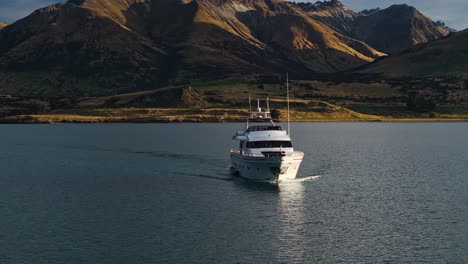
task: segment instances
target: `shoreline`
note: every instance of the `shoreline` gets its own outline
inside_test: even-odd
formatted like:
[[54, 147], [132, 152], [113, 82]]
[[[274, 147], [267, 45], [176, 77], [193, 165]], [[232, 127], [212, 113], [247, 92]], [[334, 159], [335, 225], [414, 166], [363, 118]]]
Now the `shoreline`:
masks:
[[[211, 108], [83, 108], [55, 110], [47, 113], [14, 115], [0, 118], [0, 124], [47, 124], [70, 123], [232, 123], [245, 122], [248, 115], [248, 111], [244, 109], [219, 107]], [[468, 122], [468, 113], [440, 112], [435, 116], [431, 117], [425, 113], [397, 112], [385, 114], [370, 114], [353, 111], [346, 107], [331, 107], [314, 109], [308, 108], [299, 108], [291, 109], [291, 122], [320, 122], [324, 123], [339, 122], [417, 122], [421, 123], [434, 122]], [[278, 110], [278, 122], [284, 122], [288, 112], [284, 110]]]
[[[246, 119], [219, 119], [214, 117], [201, 119], [195, 118], [187, 118], [172, 120], [157, 118], [117, 117], [108, 118], [104, 117], [88, 116], [79, 116], [63, 118], [59, 115], [22, 115], [3, 118], [0, 119], [0, 125], [15, 124], [93, 124], [121, 124], [125, 123], [134, 124], [167, 124], [190, 123], [244, 123]], [[343, 119], [335, 118], [319, 118], [311, 119], [291, 120], [292, 123], [463, 123], [468, 122], [468, 118], [389, 118], [383, 117], [378, 119], [354, 118], [347, 118]], [[277, 120], [275, 122], [283, 123], [287, 120]]]

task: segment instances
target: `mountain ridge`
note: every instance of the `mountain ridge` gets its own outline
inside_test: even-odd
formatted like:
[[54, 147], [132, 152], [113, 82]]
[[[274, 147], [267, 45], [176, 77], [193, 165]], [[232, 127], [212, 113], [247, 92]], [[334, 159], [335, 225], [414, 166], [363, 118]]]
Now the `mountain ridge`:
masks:
[[[146, 1], [138, 0], [110, 0], [106, 1], [88, 0], [74, 0], [42, 8], [2, 30], [0, 34], [1, 93], [12, 92], [16, 89], [29, 90], [32, 94], [53, 95], [81, 94], [95, 95], [142, 90], [166, 85], [168, 81], [187, 82], [196, 79], [222, 78], [233, 74], [270, 73], [290, 71], [300, 76], [309, 76], [317, 72], [330, 72], [352, 68], [369, 62], [383, 54], [362, 42], [339, 34], [326, 26], [311, 19], [288, 2], [268, 0], [246, 0], [224, 1], [200, 0], [177, 2], [169, 0]], [[37, 76], [41, 80], [28, 81], [24, 74]], [[47, 86], [55, 86], [51, 91]]]
[[[360, 36], [359, 38], [380, 50], [390, 53], [398, 53], [421, 43], [432, 41], [446, 36], [450, 33], [446, 29], [440, 26], [413, 7], [406, 5], [394, 5], [366, 16], [361, 16], [356, 22], [357, 26], [353, 36]], [[405, 31], [400, 30], [405, 28]]]
[[[184, 0], [180, 1], [162, 0], [72, 0], [39, 9], [28, 16], [0, 30], [0, 93], [34, 96], [53, 96], [57, 97], [94, 96], [114, 94], [152, 89], [172, 84], [186, 84], [196, 80], [208, 80], [255, 74], [275, 74], [289, 72], [301, 78], [310, 78], [318, 74], [348, 70], [366, 64], [386, 54], [353, 36], [354, 29], [344, 31], [313, 16], [297, 4], [278, 0]], [[340, 14], [328, 13], [342, 19], [350, 15], [355, 19], [362, 17], [336, 0], [315, 5], [315, 9], [338, 8], [344, 11]]]
[[334, 0], [327, 2], [318, 2], [314, 4], [308, 3], [296, 3], [297, 6], [305, 11], [312, 18], [325, 24], [339, 32], [349, 37], [360, 40], [380, 51], [390, 54], [399, 52], [412, 47], [417, 44], [434, 40], [448, 35], [450, 31], [443, 23], [438, 23], [433, 21], [424, 15], [415, 8], [405, 4], [397, 5], [393, 5], [387, 8], [383, 9], [378, 8], [369, 10], [365, 10], [359, 13], [349, 9], [338, 0]]
[[448, 76], [468, 78], [468, 47], [468, 29], [461, 31], [452, 33], [446, 37], [427, 43], [420, 44], [404, 52], [380, 59], [357, 70], [358, 73], [372, 74], [376, 74], [388, 77], [410, 77]]

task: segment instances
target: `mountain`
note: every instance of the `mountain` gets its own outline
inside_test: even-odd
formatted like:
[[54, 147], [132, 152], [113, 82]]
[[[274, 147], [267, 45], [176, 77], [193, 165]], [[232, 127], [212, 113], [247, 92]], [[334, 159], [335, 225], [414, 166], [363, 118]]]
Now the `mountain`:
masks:
[[[64, 4], [58, 4], [39, 9], [29, 16], [7, 27], [0, 31], [0, 86], [3, 93], [13, 93], [23, 90], [28, 95], [59, 96], [68, 96], [92, 94], [106, 94], [111, 90], [131, 90], [139, 86], [152, 85], [163, 85], [167, 66], [167, 53], [155, 42], [119, 23], [112, 17], [104, 13], [105, 11], [80, 6], [71, 1]], [[125, 1], [115, 1], [121, 3]]]
[[0, 21], [0, 29], [1, 29], [7, 26], [8, 24], [9, 23], [3, 22]]
[[451, 33], [448, 37], [428, 43], [421, 44], [400, 54], [390, 56], [379, 60], [366, 66], [359, 70], [360, 73], [380, 74], [391, 77], [410, 77], [414, 78], [432, 76], [432, 77], [443, 76], [460, 76], [468, 78], [468, 29], [460, 32]]
[[338, 0], [332, 0], [330, 1], [319, 1], [314, 3], [308, 2], [303, 2], [295, 3], [298, 7], [306, 13], [311, 18], [324, 24], [338, 32], [345, 35], [351, 37], [355, 28], [354, 21], [361, 15], [348, 8]]
[[189, 82], [193, 80], [219, 79], [227, 76], [257, 73], [281, 73], [289, 71], [298, 76], [310, 76], [315, 73], [339, 71], [362, 65], [384, 55], [361, 41], [346, 36], [312, 19], [291, 3], [272, 0], [186, 0], [180, 1], [164, 0], [72, 0], [65, 3], [57, 4], [40, 9], [0, 31], [0, 93], [15, 93], [40, 96], [66, 96], [101, 95], [135, 91], [164, 86], [170, 82]]
[[385, 9], [375, 9], [367, 10], [357, 13], [349, 9], [337, 0], [332, 0], [328, 2], [302, 3], [295, 4], [304, 11], [310, 17], [349, 37], [360, 40], [380, 51], [390, 54], [397, 53], [421, 43], [427, 42], [444, 37], [449, 34], [450, 30], [441, 22], [435, 22], [421, 13], [413, 7], [406, 5], [393, 5]]
[[366, 15], [361, 15], [355, 20], [353, 36], [367, 43], [373, 47], [379, 50], [390, 54], [397, 53], [421, 43], [432, 41], [448, 35], [449, 31], [445, 28], [428, 18], [413, 7], [406, 5], [393, 5], [388, 8]]
[[370, 15], [377, 12], [381, 11], [381, 8], [374, 8], [370, 9], [366, 9], [359, 12], [360, 15]]

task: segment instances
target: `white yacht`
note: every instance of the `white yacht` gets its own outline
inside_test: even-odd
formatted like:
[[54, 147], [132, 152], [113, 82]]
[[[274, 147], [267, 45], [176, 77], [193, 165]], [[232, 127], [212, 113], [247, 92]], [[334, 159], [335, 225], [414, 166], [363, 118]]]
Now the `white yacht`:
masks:
[[256, 111], [250, 111], [245, 130], [237, 132], [233, 139], [239, 141], [239, 148], [231, 150], [231, 161], [232, 165], [231, 170], [236, 175], [249, 180], [269, 182], [277, 183], [281, 181], [295, 179], [305, 153], [298, 151], [294, 151], [289, 134], [289, 97], [288, 99], [288, 131], [284, 130], [273, 122], [269, 108], [269, 102], [267, 98], [267, 111], [261, 111], [259, 100]]

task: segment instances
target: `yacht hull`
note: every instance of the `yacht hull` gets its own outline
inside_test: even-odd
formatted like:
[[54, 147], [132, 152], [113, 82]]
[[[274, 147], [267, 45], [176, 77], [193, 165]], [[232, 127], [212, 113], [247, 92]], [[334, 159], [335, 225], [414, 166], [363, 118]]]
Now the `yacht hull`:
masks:
[[277, 182], [295, 179], [304, 155], [302, 152], [294, 152], [294, 154], [289, 156], [267, 157], [258, 157], [244, 156], [235, 152], [231, 152], [231, 170], [237, 175], [245, 179], [254, 181], [265, 182]]

